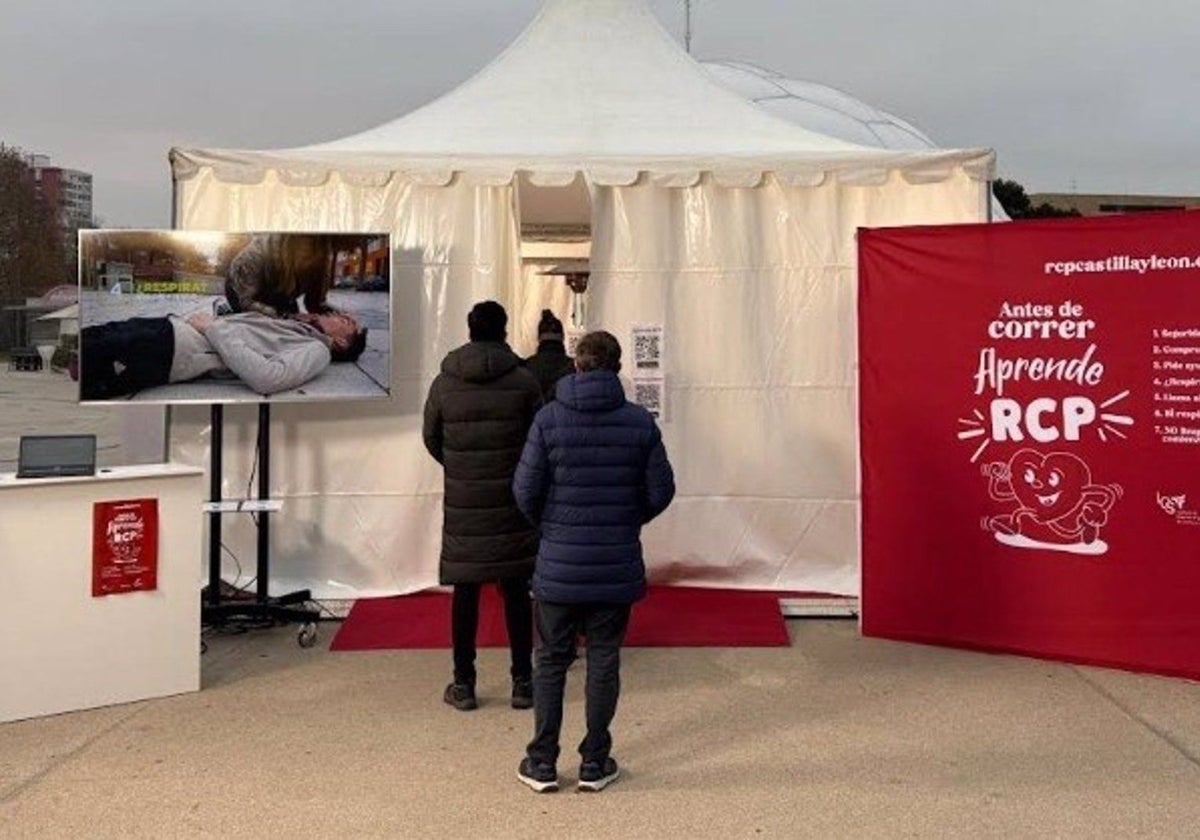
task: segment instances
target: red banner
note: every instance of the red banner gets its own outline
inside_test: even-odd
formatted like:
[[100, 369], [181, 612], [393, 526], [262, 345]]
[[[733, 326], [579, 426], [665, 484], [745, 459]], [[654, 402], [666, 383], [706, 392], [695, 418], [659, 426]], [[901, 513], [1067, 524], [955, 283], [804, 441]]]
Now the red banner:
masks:
[[94, 597], [126, 592], [155, 590], [157, 586], [158, 554], [158, 503], [156, 499], [138, 499], [134, 500], [98, 502], [94, 503], [93, 520], [93, 560], [92, 593]]
[[859, 308], [863, 522], [863, 631], [866, 635], [1000, 651], [1200, 678], [1200, 212], [1015, 223], [861, 231]]

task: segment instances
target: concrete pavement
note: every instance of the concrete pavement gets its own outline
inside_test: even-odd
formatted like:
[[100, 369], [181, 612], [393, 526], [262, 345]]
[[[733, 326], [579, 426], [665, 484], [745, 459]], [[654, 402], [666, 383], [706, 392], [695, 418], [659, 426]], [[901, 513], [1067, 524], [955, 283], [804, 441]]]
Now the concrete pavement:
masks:
[[[600, 795], [533, 794], [513, 778], [532, 718], [508, 707], [505, 652], [481, 651], [481, 710], [464, 715], [439, 702], [449, 669], [449, 652], [328, 653], [333, 627], [323, 624], [320, 648], [302, 651], [289, 630], [212, 638], [204, 662], [204, 690], [198, 694], [0, 726], [0, 837], [281, 837], [287, 835], [361, 837], [975, 837], [1195, 837], [1200, 813], [1200, 685], [1154, 677], [859, 638], [852, 622], [791, 621], [793, 647], [786, 649], [630, 649], [624, 652], [623, 695], [614, 738], [624, 777]], [[574, 783], [582, 717], [581, 668], [572, 669], [560, 777]]]

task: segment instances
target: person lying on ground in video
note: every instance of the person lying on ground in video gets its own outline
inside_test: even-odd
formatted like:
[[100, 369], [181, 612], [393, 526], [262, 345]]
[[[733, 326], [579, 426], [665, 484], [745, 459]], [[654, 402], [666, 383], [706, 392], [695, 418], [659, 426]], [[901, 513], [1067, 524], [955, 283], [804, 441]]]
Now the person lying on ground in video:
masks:
[[351, 316], [342, 312], [302, 313], [278, 319], [254, 311], [217, 316], [204, 309], [186, 317], [134, 318], [87, 327], [81, 331], [81, 393], [84, 400], [101, 400], [134, 394], [144, 389], [208, 377], [234, 377], [259, 394], [268, 395], [296, 388], [320, 375], [332, 361], [356, 361], [365, 348], [367, 331]]

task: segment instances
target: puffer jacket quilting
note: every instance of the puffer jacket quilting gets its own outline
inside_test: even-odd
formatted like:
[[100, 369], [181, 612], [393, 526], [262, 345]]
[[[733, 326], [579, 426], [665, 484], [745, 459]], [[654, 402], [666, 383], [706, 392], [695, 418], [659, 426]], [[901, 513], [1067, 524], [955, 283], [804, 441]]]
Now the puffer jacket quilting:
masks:
[[424, 440], [427, 449], [445, 468], [444, 524], [439, 579], [441, 584], [482, 583], [514, 578], [528, 578], [532, 573], [537, 544], [536, 534], [514, 503], [511, 481], [531, 422], [541, 402], [539, 385], [506, 344], [495, 342], [472, 342], [451, 352], [442, 363], [442, 370], [431, 387], [424, 412]]
[[514, 479], [514, 497], [525, 516], [540, 527], [540, 543], [533, 581], [534, 597], [554, 603], [631, 603], [644, 596], [645, 574], [640, 528], [665, 510], [674, 495], [674, 478], [657, 424], [647, 410], [626, 401], [618, 376], [605, 370], [564, 377], [558, 384], [557, 399], [537, 414]]

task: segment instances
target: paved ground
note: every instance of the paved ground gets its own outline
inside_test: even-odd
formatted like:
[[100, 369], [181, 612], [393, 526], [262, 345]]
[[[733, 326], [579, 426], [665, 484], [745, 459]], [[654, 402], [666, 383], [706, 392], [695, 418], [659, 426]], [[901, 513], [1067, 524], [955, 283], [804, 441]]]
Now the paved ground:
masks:
[[[508, 709], [503, 651], [481, 653], [481, 710], [463, 715], [439, 700], [448, 669], [448, 652], [332, 654], [322, 649], [300, 650], [288, 631], [211, 639], [199, 694], [0, 726], [0, 837], [144, 837], [617, 838], [901, 837], [1042, 838], [1196, 837], [1200, 817], [1200, 684], [859, 638], [851, 622], [792, 621], [792, 649], [632, 649], [624, 652], [624, 694], [615, 735], [625, 777], [599, 795], [536, 795], [515, 782], [515, 765], [530, 734], [530, 713]], [[571, 673], [562, 778], [575, 781], [574, 744], [581, 734], [580, 668]]]
[[98, 434], [98, 460], [101, 466], [109, 466], [131, 462], [129, 454], [122, 451], [121, 408], [100, 405], [82, 406], [78, 404], [78, 384], [62, 373], [50, 372], [25, 373], [8, 371], [6, 365], [0, 364], [0, 472], [11, 472], [15, 470], [20, 436], [38, 434]]

